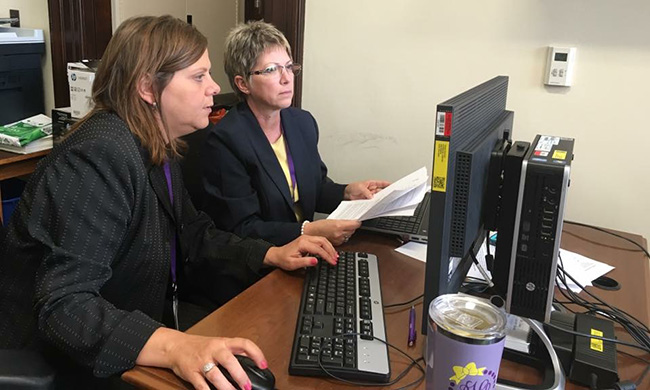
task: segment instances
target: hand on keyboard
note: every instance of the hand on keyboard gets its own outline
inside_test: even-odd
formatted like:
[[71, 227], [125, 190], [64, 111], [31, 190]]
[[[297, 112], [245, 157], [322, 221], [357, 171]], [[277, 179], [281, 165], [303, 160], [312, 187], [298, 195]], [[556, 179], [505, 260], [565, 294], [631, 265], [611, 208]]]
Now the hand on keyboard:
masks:
[[361, 221], [353, 220], [323, 219], [306, 224], [304, 228], [305, 234], [325, 237], [335, 246], [341, 245], [347, 241], [361, 225]]
[[338, 254], [329, 241], [323, 237], [304, 235], [283, 246], [270, 248], [264, 259], [264, 264], [274, 266], [289, 271], [316, 265], [319, 261], [313, 256], [317, 256], [331, 264], [336, 265], [338, 261]]

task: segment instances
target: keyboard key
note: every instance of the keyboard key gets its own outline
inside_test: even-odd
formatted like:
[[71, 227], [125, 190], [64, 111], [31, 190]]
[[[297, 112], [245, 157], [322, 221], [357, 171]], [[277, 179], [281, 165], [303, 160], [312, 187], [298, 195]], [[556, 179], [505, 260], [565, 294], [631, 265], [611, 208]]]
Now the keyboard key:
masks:
[[303, 355], [299, 354], [297, 358], [298, 363], [311, 363], [318, 364], [317, 361], [317, 357], [313, 355]]

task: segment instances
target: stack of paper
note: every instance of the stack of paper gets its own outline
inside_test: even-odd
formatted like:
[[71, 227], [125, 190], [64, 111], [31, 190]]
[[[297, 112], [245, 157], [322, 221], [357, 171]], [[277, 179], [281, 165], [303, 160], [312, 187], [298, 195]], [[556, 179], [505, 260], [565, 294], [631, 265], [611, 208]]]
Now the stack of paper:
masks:
[[418, 204], [422, 201], [427, 190], [429, 178], [426, 168], [424, 167], [393, 183], [376, 194], [370, 199], [347, 201], [343, 201], [327, 218], [332, 219], [357, 220], [362, 221], [369, 219], [385, 216], [413, 216]]
[[39, 114], [20, 121], [2, 126], [0, 126], [0, 150], [4, 150], [16, 153], [24, 154], [52, 148], [53, 144], [52, 139], [52, 122], [50, 118], [43, 114]]

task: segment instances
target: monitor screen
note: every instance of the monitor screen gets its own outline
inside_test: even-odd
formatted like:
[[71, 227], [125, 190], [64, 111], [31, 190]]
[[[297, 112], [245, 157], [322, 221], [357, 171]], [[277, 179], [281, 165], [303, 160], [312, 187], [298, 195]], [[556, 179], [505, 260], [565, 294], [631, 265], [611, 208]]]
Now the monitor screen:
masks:
[[458, 291], [472, 262], [472, 252], [476, 252], [485, 237], [483, 222], [483, 200], [487, 185], [489, 163], [492, 152], [498, 144], [511, 139], [514, 113], [506, 110], [508, 76], [498, 76], [437, 105], [431, 199], [429, 234], [426, 265], [422, 331], [426, 333], [429, 303], [437, 296]]

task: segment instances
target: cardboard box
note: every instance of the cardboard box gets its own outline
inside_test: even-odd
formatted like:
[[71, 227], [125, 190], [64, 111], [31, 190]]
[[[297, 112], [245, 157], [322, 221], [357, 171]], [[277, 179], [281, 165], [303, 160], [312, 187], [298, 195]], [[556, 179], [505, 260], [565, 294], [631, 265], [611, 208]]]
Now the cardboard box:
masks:
[[56, 108], [52, 109], [52, 129], [53, 141], [54, 145], [57, 145], [67, 133], [69, 130], [71, 125], [75, 123], [78, 120], [76, 118], [72, 118], [72, 111], [71, 107], [67, 107], [63, 108]]
[[72, 117], [77, 118], [81, 118], [87, 114], [93, 107], [92, 96], [92, 85], [95, 77], [96, 65], [93, 61], [85, 61], [83, 62], [68, 63], [67, 68], [68, 81], [70, 89], [70, 103], [72, 111]]

